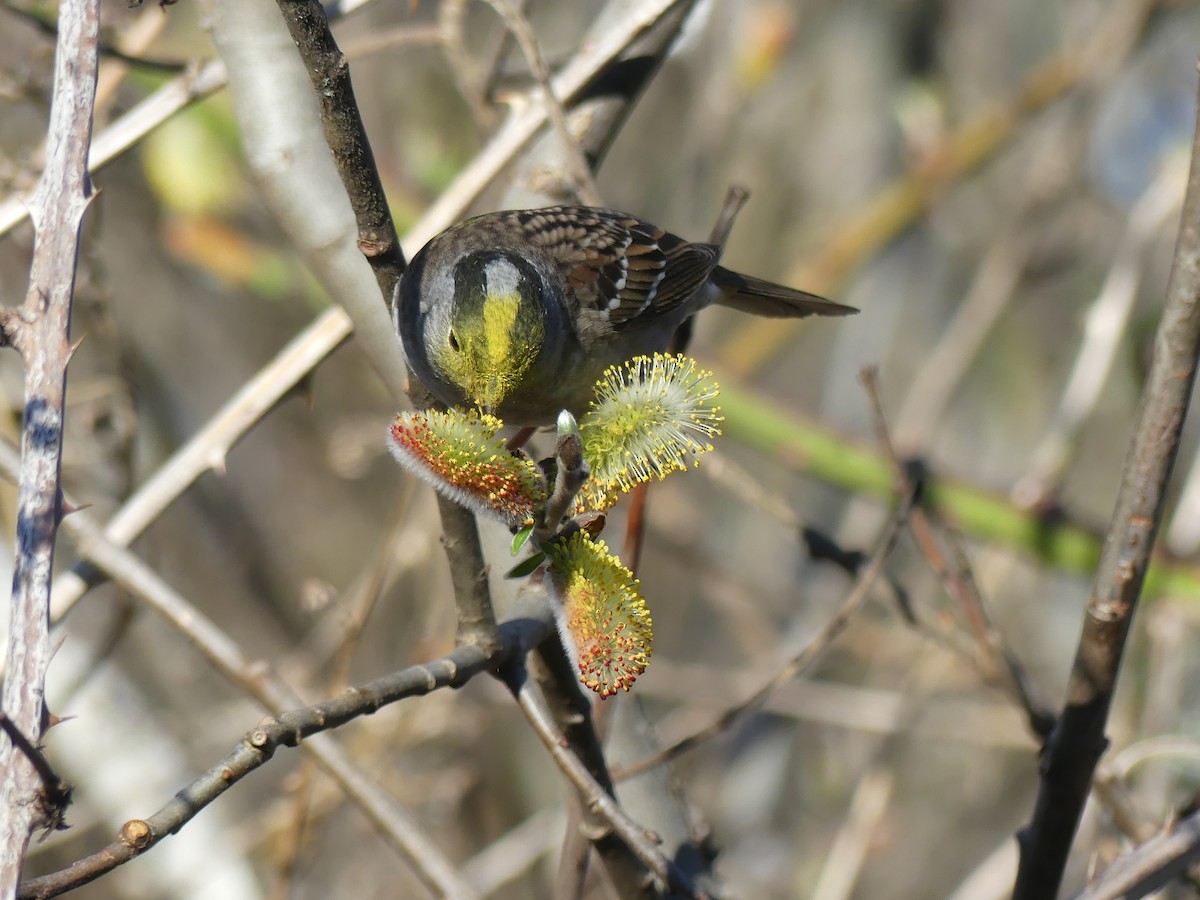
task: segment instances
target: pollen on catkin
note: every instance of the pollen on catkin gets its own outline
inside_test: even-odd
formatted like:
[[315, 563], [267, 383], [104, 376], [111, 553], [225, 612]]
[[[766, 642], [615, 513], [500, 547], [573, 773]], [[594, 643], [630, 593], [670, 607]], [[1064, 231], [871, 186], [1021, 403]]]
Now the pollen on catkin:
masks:
[[652, 624], [650, 615], [633, 574], [612, 555], [603, 541], [594, 541], [582, 531], [555, 545], [550, 552], [550, 576], [560, 604], [556, 617], [563, 642], [578, 668], [581, 682], [604, 698], [631, 687], [635, 680], [645, 669], [652, 652]]
[[701, 369], [693, 358], [657, 353], [651, 357], [641, 356], [606, 370], [598, 382], [589, 411], [580, 422], [580, 434], [592, 476], [578, 496], [577, 511], [603, 510], [613, 505], [620, 495], [639, 483], [687, 469], [702, 454], [712, 449], [711, 439], [719, 434], [722, 418], [713, 402], [720, 392], [711, 372]]
[[518, 526], [531, 519], [537, 506], [545, 501], [547, 489], [538, 465], [526, 457], [513, 454], [497, 434], [503, 423], [494, 417], [474, 412], [426, 410], [398, 414], [389, 430], [389, 449], [398, 462], [431, 484], [439, 493], [474, 511], [489, 514], [510, 526]]

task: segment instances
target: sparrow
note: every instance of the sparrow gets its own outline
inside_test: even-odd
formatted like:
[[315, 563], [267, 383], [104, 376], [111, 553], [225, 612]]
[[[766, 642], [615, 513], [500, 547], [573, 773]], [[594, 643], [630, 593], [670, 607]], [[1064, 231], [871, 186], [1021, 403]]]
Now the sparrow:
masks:
[[420, 250], [402, 276], [393, 305], [393, 321], [411, 369], [436, 398], [449, 406], [477, 408], [515, 426], [541, 426], [553, 423], [562, 409], [580, 417], [588, 408], [596, 381], [606, 369], [639, 356], [665, 351], [680, 324], [713, 303], [766, 317], [846, 316], [857, 309], [721, 267], [719, 244], [690, 242], [630, 214], [604, 208], [557, 206], [545, 208], [494, 212], [469, 219], [442, 232]]

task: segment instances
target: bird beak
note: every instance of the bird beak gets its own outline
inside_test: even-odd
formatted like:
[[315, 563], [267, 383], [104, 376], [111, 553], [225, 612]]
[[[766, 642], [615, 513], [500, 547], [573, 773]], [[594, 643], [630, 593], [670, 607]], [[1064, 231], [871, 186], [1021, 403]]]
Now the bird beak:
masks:
[[499, 406], [504, 397], [504, 385], [501, 379], [495, 376], [485, 376], [472, 384], [468, 393], [469, 397], [481, 411], [490, 415], [494, 413], [495, 408]]

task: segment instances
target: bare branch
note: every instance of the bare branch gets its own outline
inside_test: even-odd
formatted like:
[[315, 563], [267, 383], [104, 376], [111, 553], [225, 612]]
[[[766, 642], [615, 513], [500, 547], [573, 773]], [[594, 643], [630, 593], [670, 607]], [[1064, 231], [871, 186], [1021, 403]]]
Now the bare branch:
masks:
[[503, 20], [516, 39], [535, 79], [542, 90], [550, 120], [561, 143], [567, 171], [573, 183], [574, 191], [583, 204], [593, 206], [603, 206], [589, 163], [571, 130], [562, 102], [556, 94], [538, 44], [527, 19], [515, 5], [507, 0], [485, 0], [488, 4]]
[[1189, 867], [1200, 860], [1200, 813], [1194, 813], [1173, 826], [1163, 834], [1153, 838], [1119, 859], [1097, 876], [1087, 888], [1075, 895], [1074, 900], [1131, 900], [1145, 896], [1166, 887], [1173, 880], [1186, 872]]
[[1200, 344], [1200, 130], [1193, 141], [1191, 169], [1163, 316], [1156, 336], [1154, 356], [1126, 460], [1116, 504], [1095, 579], [1069, 683], [1066, 705], [1046, 743], [1041, 769], [1041, 786], [1031, 822], [1019, 835], [1021, 858], [1014, 897], [1019, 900], [1055, 897], [1097, 763], [1106, 747], [1105, 727], [1124, 649], [1163, 511], [1165, 495], [1193, 385]]
[[872, 587], [881, 574], [907, 521], [912, 502], [909, 497], [892, 518], [879, 540], [869, 563], [861, 570], [855, 583], [838, 610], [814, 640], [808, 643], [754, 692], [706, 726], [676, 740], [658, 752], [620, 769], [614, 776], [619, 780], [628, 779], [690, 751], [705, 741], [725, 732], [734, 722], [752, 710], [758, 709], [772, 692], [809, 668], [821, 657], [837, 636], [841, 634], [865, 601]]
[[[94, 173], [133, 146], [147, 134], [162, 124], [183, 108], [215, 92], [225, 84], [225, 66], [219, 61], [212, 61], [173, 79], [130, 109], [96, 136], [92, 143], [88, 159], [89, 171]], [[29, 216], [31, 197], [15, 196], [0, 202], [0, 236], [5, 235]]]
[[[289, 710], [262, 721], [226, 756], [147, 819], [127, 822], [116, 841], [61, 871], [24, 882], [21, 887], [21, 898], [49, 898], [85, 884], [147, 851], [180, 828], [246, 776], [269, 761], [280, 748], [304, 746], [317, 735], [406, 698], [421, 696], [441, 688], [461, 686], [478, 674], [499, 665], [512, 654], [524, 652], [554, 630], [544, 597], [534, 596], [515, 608], [513, 617], [500, 627], [501, 642], [491, 651], [477, 645], [459, 645], [446, 657], [406, 668], [344, 691], [340, 696], [305, 708]], [[431, 887], [458, 897], [474, 896], [474, 891], [460, 882], [434, 882]]]
[[[46, 671], [50, 663], [49, 608], [55, 539], [61, 515], [60, 483], [67, 366], [71, 351], [69, 330], [81, 223], [91, 195], [87, 166], [98, 65], [99, 0], [72, 0], [61, 5], [48, 141], [47, 163], [30, 208], [37, 235], [26, 302], [16, 317], [9, 319], [5, 333], [20, 352], [25, 369], [15, 566], [2, 704], [13, 725], [35, 746], [39, 743], [47, 716], [43, 699]], [[0, 741], [0, 898], [14, 896], [31, 830], [39, 825], [36, 798], [43, 782], [32, 762], [10, 738]]]
[[[77, 511], [63, 521], [62, 528], [76, 541], [81, 557], [104, 571], [118, 584], [184, 635], [218, 673], [276, 715], [304, 704], [293, 690], [264, 663], [251, 659], [237, 642], [131, 552], [108, 540], [100, 527], [86, 511]], [[469, 896], [473, 893], [443, 855], [424, 835], [406, 813], [363, 772], [330, 736], [321, 734], [303, 742], [301, 746], [314, 756], [325, 772], [336, 782], [349, 799], [356, 803], [422, 879], [436, 891], [455, 896]], [[15, 471], [15, 454], [9, 445], [0, 443], [0, 471]]]
[[[624, 813], [610, 794], [610, 790], [601, 785], [573, 750], [523, 669], [510, 667], [504, 677], [527, 719], [563, 773], [578, 791], [586, 809], [599, 817], [666, 889], [694, 897], [708, 897], [656, 848], [650, 836]], [[592, 839], [595, 844], [602, 836], [596, 835]], [[627, 886], [622, 896], [630, 896]]]

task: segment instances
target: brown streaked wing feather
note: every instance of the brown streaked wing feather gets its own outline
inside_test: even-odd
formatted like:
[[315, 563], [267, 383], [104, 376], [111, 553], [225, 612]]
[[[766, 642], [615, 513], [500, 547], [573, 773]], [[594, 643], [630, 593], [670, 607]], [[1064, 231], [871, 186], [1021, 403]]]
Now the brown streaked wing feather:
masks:
[[689, 300], [704, 286], [719, 261], [721, 249], [717, 245], [701, 243], [690, 243], [672, 234], [660, 232], [659, 244], [666, 257], [665, 273], [654, 300], [655, 316], [667, 314]]
[[718, 249], [710, 245], [688, 243], [636, 217], [614, 211], [580, 207], [555, 207], [517, 212], [513, 215], [527, 238], [552, 252], [581, 305], [607, 313], [614, 329], [649, 322], [677, 307], [703, 286], [719, 257]]

